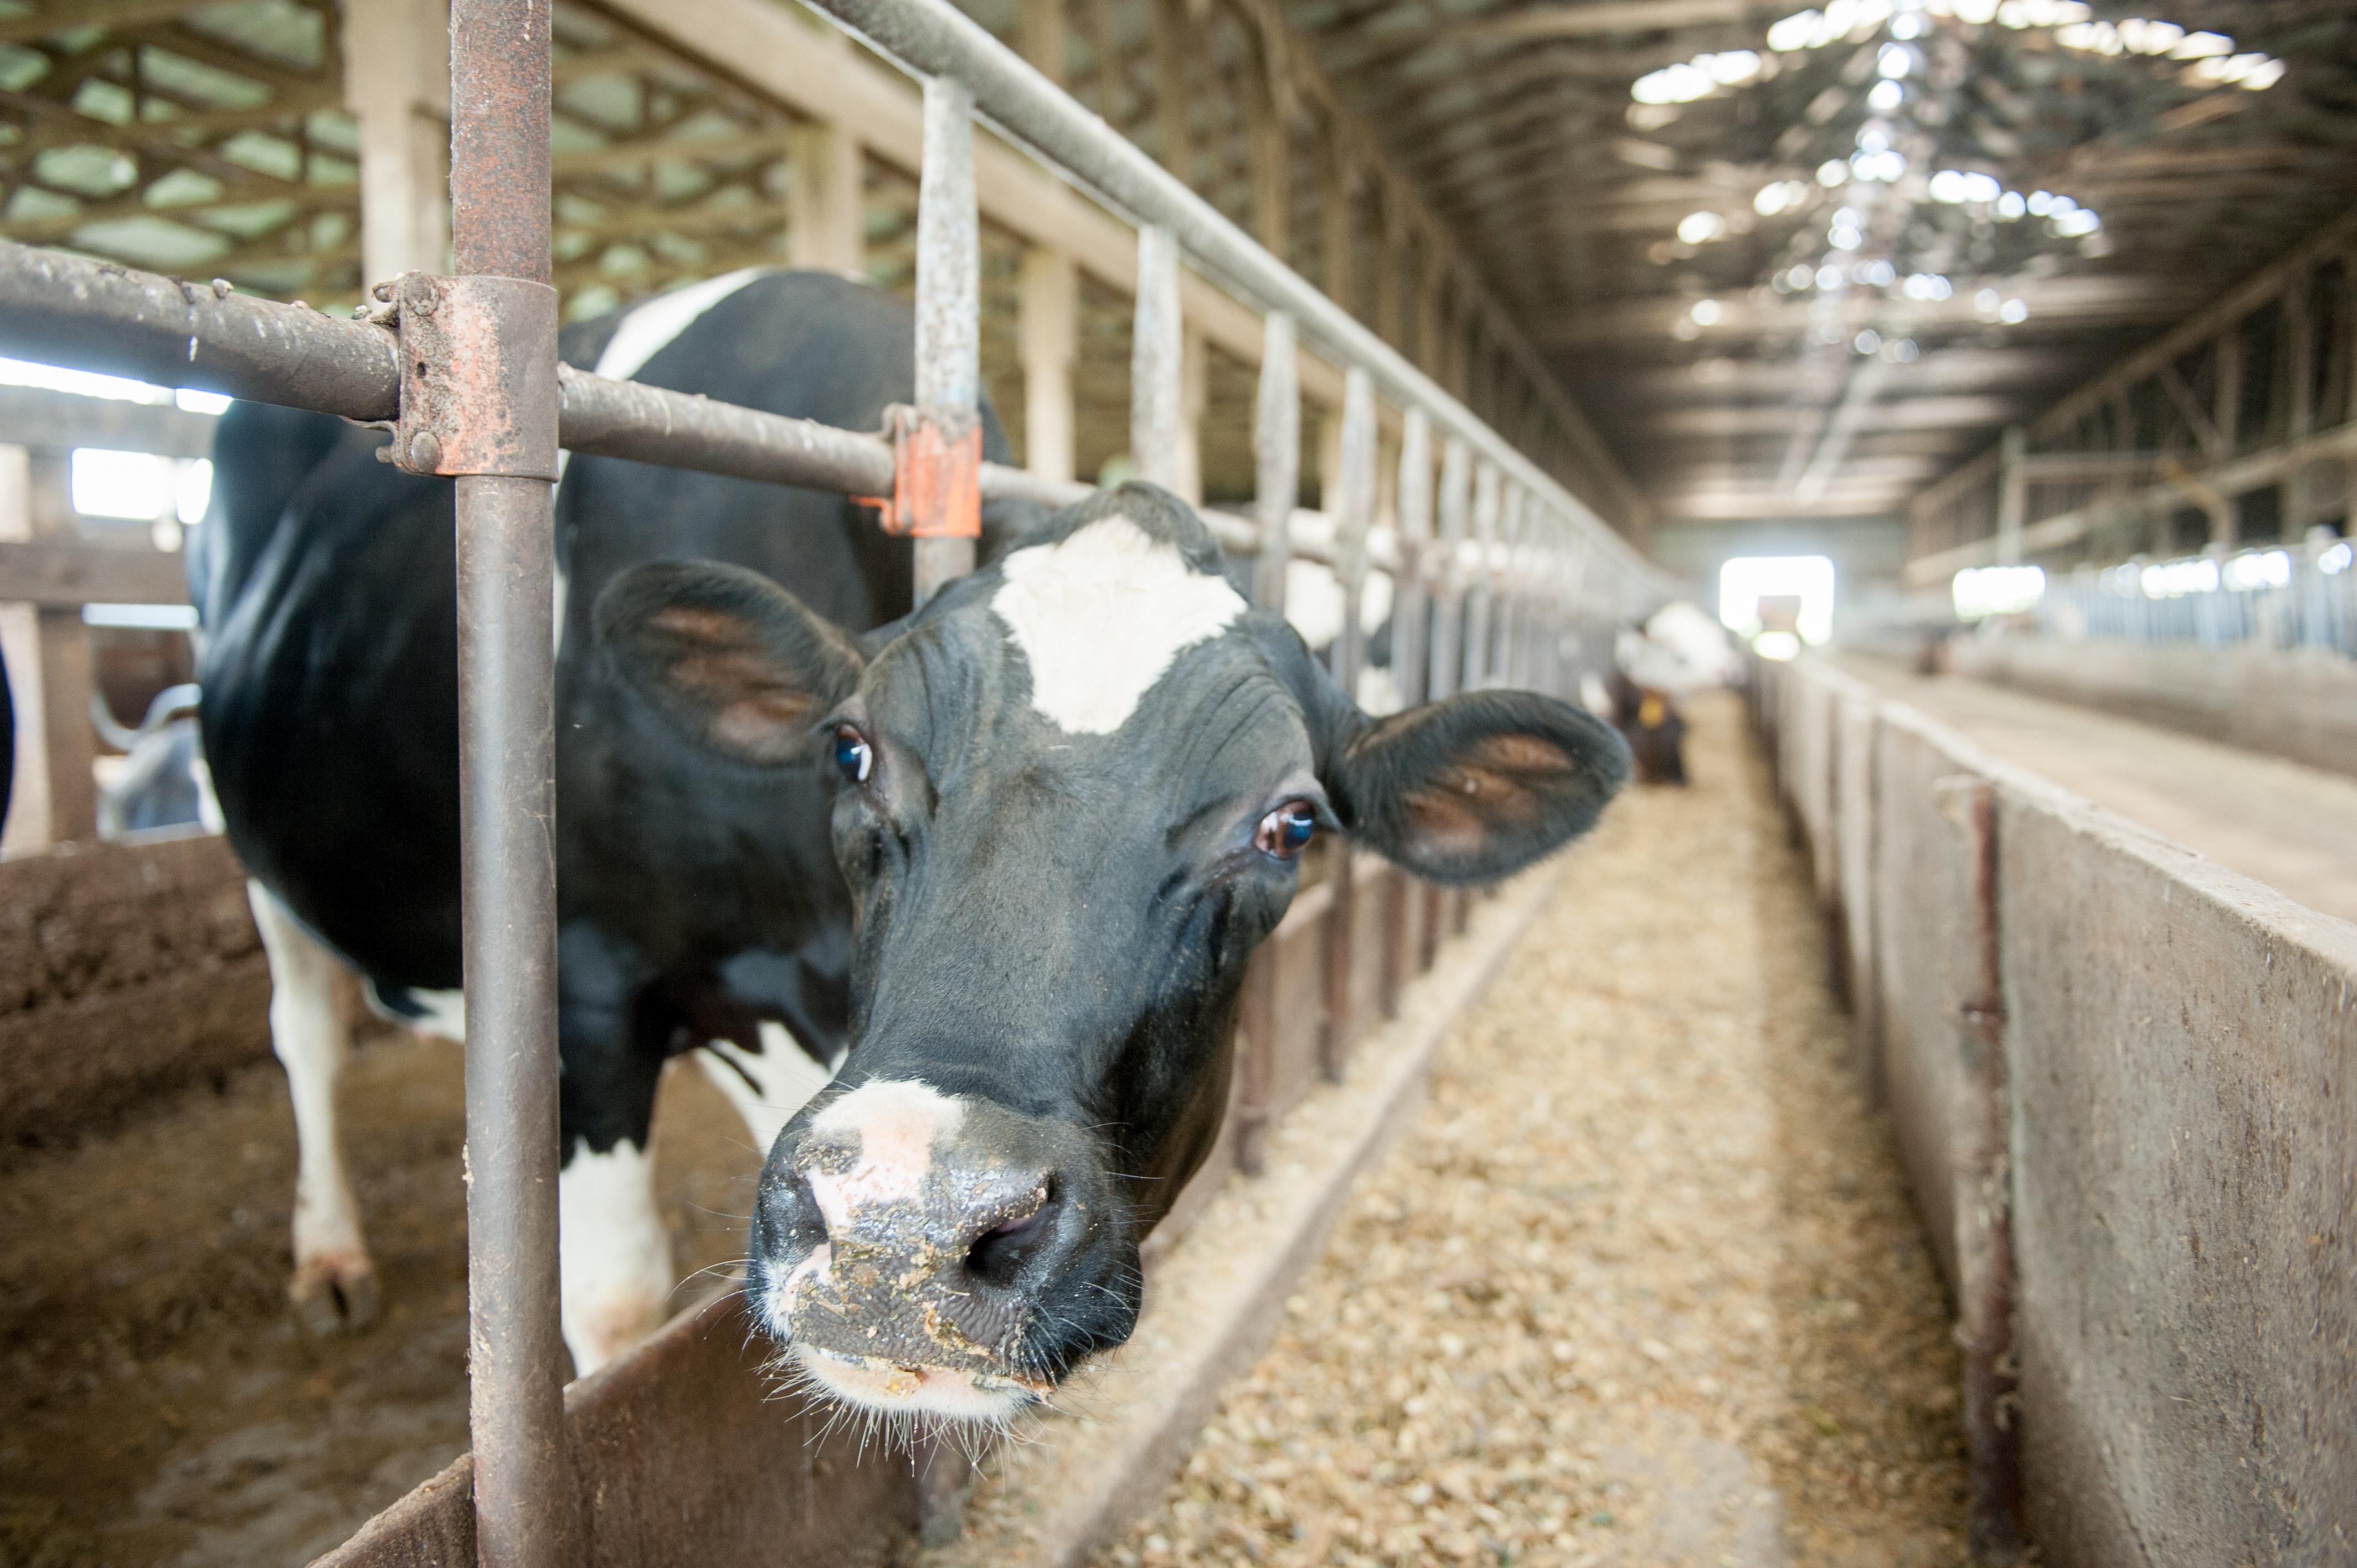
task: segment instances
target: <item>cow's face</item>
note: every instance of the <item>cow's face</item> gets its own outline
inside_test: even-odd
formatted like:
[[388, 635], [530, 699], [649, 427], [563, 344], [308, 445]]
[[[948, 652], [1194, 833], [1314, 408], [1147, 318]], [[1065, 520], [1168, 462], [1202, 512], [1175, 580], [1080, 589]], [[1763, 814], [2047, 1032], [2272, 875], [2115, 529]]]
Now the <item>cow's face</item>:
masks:
[[617, 582], [599, 606], [600, 634], [621, 675], [654, 695], [698, 741], [752, 764], [834, 770], [834, 843], [856, 909], [852, 1050], [841, 1073], [780, 1135], [761, 1176], [751, 1243], [751, 1287], [766, 1323], [819, 1387], [866, 1408], [986, 1420], [1006, 1416], [1130, 1332], [1139, 1305], [1138, 1243], [1210, 1150], [1228, 1099], [1230, 1024], [1248, 957], [1288, 908], [1306, 846], [1319, 831], [1348, 831], [1416, 873], [1446, 882], [1483, 881], [1521, 867], [1590, 825], [1628, 769], [1620, 738], [1580, 709], [1529, 693], [1473, 693], [1375, 723], [1353, 706], [1278, 618], [1250, 609], [1222, 575], [1216, 544], [1192, 512], [1161, 491], [1135, 484], [1096, 497], [936, 600], [869, 652], [750, 573], [708, 565], [644, 567]]

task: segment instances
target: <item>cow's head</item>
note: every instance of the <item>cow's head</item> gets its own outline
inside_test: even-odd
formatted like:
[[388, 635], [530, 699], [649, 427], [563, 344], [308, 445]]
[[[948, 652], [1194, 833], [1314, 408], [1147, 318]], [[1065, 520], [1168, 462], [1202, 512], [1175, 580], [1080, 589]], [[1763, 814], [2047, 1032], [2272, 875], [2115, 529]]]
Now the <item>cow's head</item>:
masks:
[[1612, 729], [1577, 708], [1534, 693], [1484, 691], [1373, 721], [1348, 700], [1279, 617], [1250, 608], [1223, 575], [1217, 543], [1191, 510], [1157, 489], [1131, 484], [1082, 503], [864, 647], [764, 579], [724, 565], [652, 564], [617, 581], [599, 605], [599, 628], [616, 665], [705, 746], [749, 763], [834, 770], [834, 850], [856, 908], [852, 1048], [841, 1073], [779, 1136], [761, 1176], [752, 1228], [750, 1283], [761, 1317], [815, 1383], [857, 1406], [949, 1417], [1003, 1418], [1130, 1333], [1141, 1301], [1137, 1245], [1211, 1148], [1228, 1100], [1229, 1030], [1247, 960], [1295, 895], [1302, 851], [1318, 831], [1346, 831], [1419, 875], [1450, 884], [1490, 880], [1527, 865], [1589, 827], [1627, 774], [1627, 753]]

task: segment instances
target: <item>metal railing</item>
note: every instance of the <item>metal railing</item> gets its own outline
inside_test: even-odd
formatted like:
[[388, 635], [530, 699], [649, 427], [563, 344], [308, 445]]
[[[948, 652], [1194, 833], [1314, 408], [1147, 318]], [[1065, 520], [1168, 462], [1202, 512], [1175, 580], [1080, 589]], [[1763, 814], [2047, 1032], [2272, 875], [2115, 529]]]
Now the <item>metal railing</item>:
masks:
[[2061, 637], [2188, 643], [2212, 648], [2312, 649], [2357, 657], [2357, 560], [2349, 542], [2322, 537], [2309, 543], [2217, 552], [2165, 561], [2133, 561], [2100, 571], [2092, 567], [2050, 575], [2033, 615], [2040, 630]]
[[[1222, 543], [1256, 563], [1261, 600], [1279, 608], [1288, 555], [1326, 560], [1346, 591], [1334, 672], [1351, 690], [1364, 659], [1359, 601], [1371, 565], [1394, 576], [1400, 694], [1410, 703], [1489, 682], [1566, 688], [1566, 628], [1627, 620], [1673, 591], [1671, 584], [1534, 462], [1179, 182], [942, 0], [823, 0], [824, 7], [924, 80], [914, 409], [892, 435], [850, 432], [558, 366], [550, 251], [550, 11], [544, 0], [453, 0], [451, 184], [456, 276], [380, 285], [381, 319], [349, 320], [15, 244], [0, 244], [0, 350], [386, 424], [400, 465], [457, 481], [471, 1388], [478, 1552], [495, 1568], [541, 1568], [576, 1561], [574, 1478], [565, 1448], [557, 1309], [552, 509], [558, 448], [884, 498], [916, 539], [920, 598], [973, 565], [980, 499], [1013, 496], [1061, 504], [1088, 491], [980, 461], [974, 119], [978, 113], [1141, 227], [1131, 428], [1142, 478], [1176, 485], [1181, 408], [1178, 268], [1185, 258], [1268, 314], [1259, 404], [1259, 499], [1254, 518], [1206, 512]], [[1328, 542], [1297, 536], [1297, 334], [1347, 367], [1340, 483]], [[1403, 415], [1397, 522], [1386, 540], [1376, 533], [1379, 396]], [[1330, 983], [1348, 991], [1350, 855], [1335, 856]]]

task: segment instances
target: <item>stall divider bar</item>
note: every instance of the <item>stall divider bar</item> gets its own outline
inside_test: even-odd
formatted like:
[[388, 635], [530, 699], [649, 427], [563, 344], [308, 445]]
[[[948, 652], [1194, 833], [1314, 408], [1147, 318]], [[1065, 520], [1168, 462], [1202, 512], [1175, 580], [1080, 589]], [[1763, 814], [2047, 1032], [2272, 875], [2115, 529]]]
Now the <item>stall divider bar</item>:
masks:
[[[454, 278], [401, 293], [403, 309], [458, 316], [488, 331], [447, 333], [448, 358], [425, 363], [404, 405], [393, 450], [403, 461], [456, 478], [464, 980], [468, 1008], [466, 1055], [470, 1404], [478, 1562], [485, 1568], [568, 1568], [579, 1561], [573, 1475], [565, 1438], [562, 1390], [570, 1366], [560, 1331], [557, 1229], [559, 1160], [554, 761], [553, 502], [557, 447], [556, 307], [550, 250], [551, 0], [454, 0], [451, 15]], [[447, 425], [416, 428], [436, 398], [448, 399]]]

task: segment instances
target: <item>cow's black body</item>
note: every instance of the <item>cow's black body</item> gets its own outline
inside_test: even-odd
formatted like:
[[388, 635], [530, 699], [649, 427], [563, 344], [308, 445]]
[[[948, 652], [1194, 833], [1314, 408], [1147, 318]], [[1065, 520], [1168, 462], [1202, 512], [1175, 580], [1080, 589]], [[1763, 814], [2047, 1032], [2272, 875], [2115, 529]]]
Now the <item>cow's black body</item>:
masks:
[[[588, 611], [616, 573], [661, 558], [721, 560], [763, 573], [852, 630], [870, 629], [908, 609], [909, 554], [843, 497], [587, 456], [571, 462], [557, 499], [558, 549], [567, 583], [557, 676], [558, 838], [565, 1148], [644, 1140], [657, 1074], [666, 1055], [719, 1036], [758, 1052], [757, 1016], [781, 1020], [815, 1052], [834, 1053], [844, 1037], [848, 908], [827, 843], [831, 775], [735, 766], [687, 745], [600, 671]], [[216, 450], [218, 503], [190, 571], [207, 633], [201, 671], [205, 748], [231, 841], [251, 872], [398, 1009], [411, 991], [457, 989], [460, 975], [453, 486], [378, 462], [382, 436], [315, 415], [241, 403], [224, 418]], [[830, 274], [793, 273], [759, 279], [716, 305], [647, 362], [635, 380], [848, 428], [877, 429], [886, 404], [911, 398], [912, 325], [904, 306]], [[565, 360], [591, 365], [615, 327], [612, 317], [566, 331]], [[985, 409], [986, 454], [1006, 460], [1005, 435]]]

